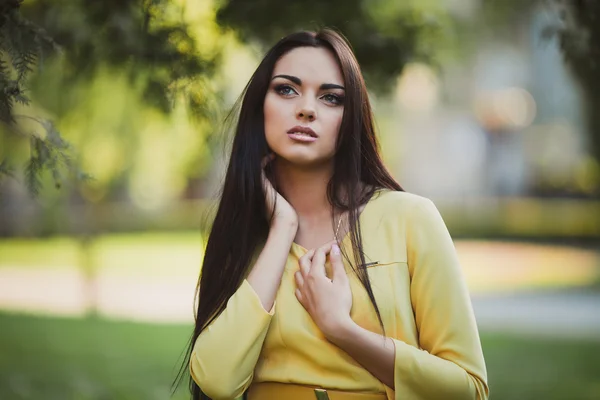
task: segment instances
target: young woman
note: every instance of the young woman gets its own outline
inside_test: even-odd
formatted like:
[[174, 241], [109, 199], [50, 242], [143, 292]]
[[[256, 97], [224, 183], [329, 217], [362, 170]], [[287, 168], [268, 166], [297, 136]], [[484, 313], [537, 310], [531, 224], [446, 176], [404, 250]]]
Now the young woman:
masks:
[[265, 56], [245, 89], [220, 203], [209, 238], [199, 281], [196, 325], [185, 365], [189, 367], [193, 399], [232, 399], [244, 395], [251, 400], [285, 400], [325, 398], [346, 400], [425, 399], [487, 399], [489, 394], [484, 359], [470, 300], [451, 238], [434, 204], [426, 198], [404, 192], [383, 166], [374, 131], [372, 113], [361, 71], [348, 43], [332, 30], [298, 32], [281, 39]]

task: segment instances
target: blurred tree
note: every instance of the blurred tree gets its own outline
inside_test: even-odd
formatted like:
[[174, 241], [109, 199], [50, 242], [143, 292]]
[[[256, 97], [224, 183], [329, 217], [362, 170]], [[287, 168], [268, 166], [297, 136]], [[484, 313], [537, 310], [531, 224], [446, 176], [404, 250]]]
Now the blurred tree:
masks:
[[596, 0], [553, 0], [560, 17], [560, 24], [548, 28], [546, 35], [558, 35], [559, 41], [565, 60], [579, 82], [584, 94], [586, 107], [587, 125], [590, 141], [590, 151], [596, 160], [600, 161], [600, 106], [600, 3]]
[[[125, 197], [131, 175], [143, 175], [140, 186], [158, 181], [158, 186], [173, 177], [182, 178], [180, 165], [173, 160], [189, 161], [190, 153], [181, 150], [200, 146], [201, 135], [186, 121], [191, 115], [202, 129], [214, 114], [215, 103], [210, 81], [219, 62], [219, 46], [198, 46], [200, 28], [188, 23], [188, 5], [182, 1], [158, 0], [111, 0], [99, 3], [80, 0], [32, 0], [26, 3], [13, 2], [12, 16], [24, 21], [24, 16], [30, 20], [14, 37], [18, 37], [28, 26], [44, 26], [43, 32], [50, 42], [60, 44], [60, 56], [50, 58], [28, 57], [26, 66], [28, 70], [39, 67], [28, 83], [34, 102], [28, 111], [49, 115], [66, 132], [74, 143], [83, 165], [98, 174], [93, 181], [77, 186], [75, 191], [60, 194], [68, 200], [74, 200], [82, 207], [70, 207], [72, 201], [60, 202], [57, 196], [43, 196], [47, 207], [43, 214], [56, 214], [54, 219], [69, 227], [69, 233], [80, 233], [82, 267], [89, 298], [89, 313], [94, 316], [96, 308], [94, 292], [96, 273], [92, 255], [96, 236], [102, 229], [101, 221], [105, 218], [101, 205], [107, 201]], [[26, 158], [23, 142], [9, 133], [0, 133], [0, 154]], [[57, 140], [53, 128], [45, 135], [39, 135], [39, 140]], [[46, 227], [46, 232], [51, 233], [56, 227]], [[36, 160], [36, 153], [31, 153], [29, 159]], [[154, 200], [151, 190], [147, 198]], [[173, 125], [165, 123], [172, 117]], [[33, 174], [38, 184], [40, 176]], [[166, 164], [170, 175], [165, 173]]]
[[436, 64], [441, 56], [452, 44], [452, 23], [442, 1], [435, 0], [431, 1], [343, 0], [322, 1], [318, 0], [294, 0], [290, 1], [262, 0], [256, 1], [231, 0], [223, 2], [217, 13], [217, 20], [220, 24], [231, 28], [238, 32], [242, 40], [270, 45], [287, 34], [300, 29], [313, 30], [323, 27], [332, 27], [339, 30], [347, 37], [351, 44], [370, 88], [381, 93], [385, 93], [394, 88], [396, 79], [406, 62], [410, 60], [421, 60]]
[[[39, 173], [46, 168], [51, 172], [56, 187], [60, 186], [62, 168], [72, 169], [70, 145], [64, 140], [51, 121], [14, 112], [17, 104], [30, 105], [30, 99], [25, 95], [26, 80], [38, 61], [43, 59], [45, 53], [58, 49], [56, 42], [46, 34], [44, 30], [21, 16], [19, 12], [22, 0], [9, 0], [0, 4], [0, 124], [0, 137], [7, 135], [16, 136], [29, 141], [30, 156], [25, 168], [25, 174], [27, 185], [31, 193], [36, 194], [40, 187]], [[3, 146], [0, 164], [0, 179], [6, 176], [15, 177], [14, 165], [9, 160], [10, 152], [8, 146]], [[28, 129], [24, 129], [23, 119], [36, 124], [29, 124]], [[41, 127], [45, 133], [38, 133]]]
[[[23, 13], [46, 30], [65, 50], [66, 84], [82, 77], [90, 78], [101, 68], [107, 65], [127, 72], [131, 81], [141, 86], [143, 90], [143, 99], [165, 112], [169, 111], [174, 88], [180, 88], [183, 82], [190, 84], [199, 78], [214, 71], [218, 54], [205, 55], [198, 53], [189, 25], [183, 20], [184, 4], [170, 0], [109, 0], [101, 2], [91, 2], [83, 0], [33, 0], [23, 7]], [[188, 99], [198, 110], [204, 107], [195, 96]]]
[[[40, 96], [42, 107], [56, 119], [68, 114], [81, 99], [76, 96], [69, 96], [69, 91], [79, 83], [89, 81], [101, 70], [107, 68], [124, 72], [145, 103], [163, 113], [169, 113], [178, 95], [183, 95], [190, 111], [199, 119], [208, 118], [211, 97], [206, 94], [206, 77], [213, 73], [218, 62], [218, 52], [199, 54], [190, 26], [183, 21], [184, 3], [167, 0], [124, 0], [95, 3], [82, 0], [67, 1], [33, 0], [21, 6], [22, 0], [11, 0], [2, 4], [0, 24], [2, 60], [11, 57], [18, 78], [10, 79], [5, 63], [0, 64], [0, 84], [4, 89], [0, 96], [0, 116], [12, 122], [12, 105], [16, 100], [26, 104], [28, 100], [23, 94], [26, 74], [38, 64], [43, 67], [42, 44], [49, 44], [56, 48], [60, 45], [63, 50], [60, 62], [62, 70], [61, 93], [54, 93], [51, 98]], [[44, 166], [53, 167], [59, 161], [69, 161], [66, 152], [68, 145], [51, 123], [34, 116], [47, 129], [45, 134], [33, 134], [27, 172], [27, 178], [33, 193], [39, 188], [39, 172]], [[3, 132], [0, 141], [3, 145], [5, 157], [13, 155], [22, 145], [6, 135], [11, 132]], [[8, 161], [0, 160], [0, 175], [13, 175], [14, 170]]]

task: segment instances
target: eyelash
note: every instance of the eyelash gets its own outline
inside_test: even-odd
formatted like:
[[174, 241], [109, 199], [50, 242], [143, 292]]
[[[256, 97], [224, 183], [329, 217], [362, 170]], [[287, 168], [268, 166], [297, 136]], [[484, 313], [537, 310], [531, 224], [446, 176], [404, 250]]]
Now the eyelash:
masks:
[[339, 105], [343, 104], [343, 97], [333, 94], [330, 93], [323, 96], [323, 98], [324, 98], [329, 96], [333, 98], [333, 101], [329, 101], [330, 103], [335, 105]]
[[[339, 105], [343, 104], [343, 96], [341, 96], [331, 93], [328, 93], [321, 97], [323, 98], [327, 98], [328, 96], [331, 100], [325, 100], [329, 103], [333, 105]], [[284, 91], [288, 89], [292, 91], [297, 94], [297, 93], [291, 86], [284, 84], [280, 84], [282, 85], [278, 85], [274, 88], [277, 93], [283, 96], [288, 96], [292, 94], [290, 93], [284, 93]]]
[[284, 90], [289, 89], [294, 92], [296, 93], [294, 89], [290, 86], [288, 85], [283, 84], [275, 86], [275, 91], [280, 94], [286, 96], [292, 94], [290, 93], [283, 93]]

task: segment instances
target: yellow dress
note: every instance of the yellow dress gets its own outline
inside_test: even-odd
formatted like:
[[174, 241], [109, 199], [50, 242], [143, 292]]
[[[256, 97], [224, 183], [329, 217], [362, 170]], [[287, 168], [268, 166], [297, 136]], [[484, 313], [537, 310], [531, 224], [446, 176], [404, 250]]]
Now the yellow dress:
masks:
[[[190, 362], [190, 372], [196, 383], [213, 399], [233, 399], [242, 395], [251, 383], [267, 381], [310, 385], [339, 390], [386, 393], [389, 400], [436, 399], [487, 399], [489, 395], [485, 363], [470, 298], [450, 235], [436, 207], [429, 199], [405, 192], [382, 190], [375, 193], [359, 216], [367, 266], [372, 287], [387, 335], [395, 340], [394, 389], [387, 387], [342, 350], [326, 340], [309, 315], [295, 297], [294, 273], [299, 269], [298, 260], [307, 250], [293, 242], [273, 307], [268, 313], [246, 279], [229, 300], [226, 309], [198, 338], [194, 346]], [[383, 335], [374, 309], [360, 282], [347, 264], [353, 296], [351, 317], [361, 327]], [[341, 244], [347, 249], [351, 248], [348, 234]]]

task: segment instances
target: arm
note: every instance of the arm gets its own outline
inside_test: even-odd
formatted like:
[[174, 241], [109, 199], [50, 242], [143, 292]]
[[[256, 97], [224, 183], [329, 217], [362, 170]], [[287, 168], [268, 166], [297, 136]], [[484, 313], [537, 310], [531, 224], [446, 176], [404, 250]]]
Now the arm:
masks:
[[410, 399], [487, 399], [489, 395], [485, 363], [469, 294], [451, 237], [442, 218], [434, 204], [429, 199], [422, 199], [413, 207], [406, 226], [408, 265], [411, 278], [411, 297], [421, 350], [395, 338], [395, 362], [394, 383], [397, 398]]
[[394, 381], [395, 345], [393, 340], [363, 328], [357, 324], [352, 319], [348, 319], [347, 323], [335, 330], [333, 334], [328, 337], [328, 340], [346, 352], [373, 375], [387, 386], [394, 389]]
[[271, 229], [266, 243], [247, 279], [259, 297], [264, 309], [271, 309], [274, 303], [276, 295], [280, 285], [281, 279], [291, 246], [297, 231], [297, 221], [277, 220]]
[[256, 364], [274, 312], [275, 298], [281, 279], [291, 244], [296, 232], [296, 224], [279, 221], [273, 224], [265, 245], [247, 278], [228, 301], [225, 310], [205, 329], [201, 333], [194, 345], [190, 360], [190, 372], [192, 377], [205, 394], [214, 399], [230, 399], [240, 396], [252, 382], [254, 368]]
[[431, 201], [426, 200], [416, 206], [407, 228], [408, 263], [411, 274], [411, 296], [422, 350], [396, 339], [384, 337], [360, 327], [350, 319], [336, 329], [328, 339], [345, 351], [388, 387], [395, 390], [396, 399], [487, 399], [489, 395], [484, 359], [467, 289], [464, 282], [451, 238], [439, 213]]

